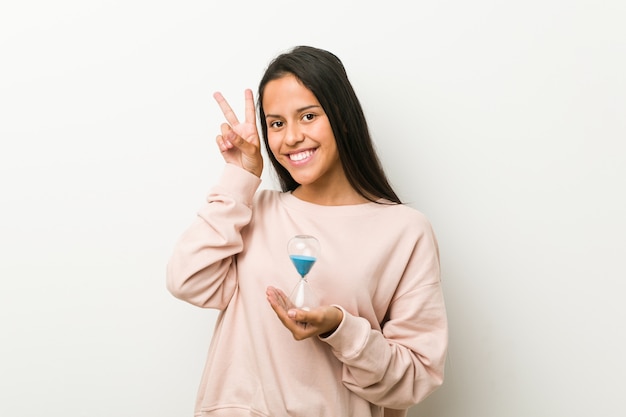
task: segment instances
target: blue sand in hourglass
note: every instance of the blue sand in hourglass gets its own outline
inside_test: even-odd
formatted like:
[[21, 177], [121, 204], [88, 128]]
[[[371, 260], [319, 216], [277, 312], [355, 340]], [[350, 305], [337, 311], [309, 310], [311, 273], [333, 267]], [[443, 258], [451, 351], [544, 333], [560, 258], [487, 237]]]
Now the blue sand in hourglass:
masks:
[[302, 255], [290, 255], [290, 259], [291, 259], [296, 269], [301, 276], [302, 277], [306, 276], [316, 261], [316, 258], [314, 257]]

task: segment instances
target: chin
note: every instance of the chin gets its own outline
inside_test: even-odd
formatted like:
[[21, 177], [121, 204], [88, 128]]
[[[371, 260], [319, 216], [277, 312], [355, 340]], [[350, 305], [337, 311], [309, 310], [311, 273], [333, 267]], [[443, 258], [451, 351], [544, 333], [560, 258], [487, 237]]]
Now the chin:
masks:
[[301, 185], [310, 185], [314, 183], [320, 179], [320, 177], [316, 175], [303, 175], [301, 172], [300, 175], [299, 175], [290, 173], [292, 177], [295, 181]]

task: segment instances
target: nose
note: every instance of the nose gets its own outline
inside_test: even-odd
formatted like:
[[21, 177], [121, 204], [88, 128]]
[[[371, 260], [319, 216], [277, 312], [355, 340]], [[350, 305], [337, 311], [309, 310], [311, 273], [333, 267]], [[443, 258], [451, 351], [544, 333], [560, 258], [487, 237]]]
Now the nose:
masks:
[[285, 134], [285, 143], [289, 146], [293, 146], [304, 140], [304, 135], [302, 131], [297, 123], [289, 123], [287, 127]]

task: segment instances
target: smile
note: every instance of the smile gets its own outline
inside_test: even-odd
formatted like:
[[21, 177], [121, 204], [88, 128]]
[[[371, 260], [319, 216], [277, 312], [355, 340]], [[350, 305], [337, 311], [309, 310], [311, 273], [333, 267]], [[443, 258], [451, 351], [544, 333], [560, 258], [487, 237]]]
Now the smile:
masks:
[[315, 150], [308, 149], [303, 151], [291, 154], [288, 155], [291, 161], [297, 162], [302, 161], [309, 158], [310, 157], [315, 153]]

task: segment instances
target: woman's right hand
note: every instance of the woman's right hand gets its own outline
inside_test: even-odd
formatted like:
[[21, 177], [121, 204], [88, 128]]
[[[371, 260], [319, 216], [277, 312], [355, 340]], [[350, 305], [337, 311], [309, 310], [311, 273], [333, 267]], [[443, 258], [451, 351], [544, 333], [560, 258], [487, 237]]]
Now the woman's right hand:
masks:
[[245, 92], [245, 121], [241, 123], [228, 103], [221, 93], [217, 92], [213, 95], [228, 122], [221, 125], [221, 134], [216, 137], [216, 141], [226, 162], [240, 167], [259, 177], [261, 176], [263, 168], [263, 158], [260, 149], [260, 141], [256, 123], [256, 115], [252, 90], [248, 89]]

